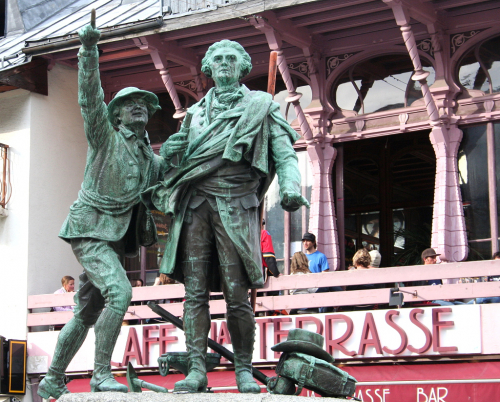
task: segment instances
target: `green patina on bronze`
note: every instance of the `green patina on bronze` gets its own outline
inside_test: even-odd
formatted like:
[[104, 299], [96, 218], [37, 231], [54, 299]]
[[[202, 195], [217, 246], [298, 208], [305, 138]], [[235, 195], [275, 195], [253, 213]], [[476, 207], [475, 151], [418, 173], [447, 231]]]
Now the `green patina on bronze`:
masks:
[[255, 320], [248, 299], [248, 289], [263, 287], [262, 262], [260, 247], [260, 221], [258, 207], [276, 172], [280, 188], [281, 206], [288, 211], [294, 211], [309, 202], [301, 196], [300, 177], [296, 155], [292, 146], [299, 136], [282, 117], [278, 105], [268, 93], [251, 91], [238, 81], [251, 71], [250, 57], [238, 43], [225, 40], [211, 46], [203, 60], [202, 71], [216, 83], [203, 99], [189, 109], [179, 132], [169, 138], [159, 151], [170, 166], [161, 182], [144, 192], [143, 197], [145, 203], [173, 216], [160, 271], [184, 283], [186, 290], [186, 300], [184, 306], [184, 327], [189, 358], [188, 377], [176, 384], [174, 392], [204, 392], [207, 384], [205, 359], [210, 321], [208, 306], [209, 291], [222, 290], [227, 304], [227, 323], [234, 352], [237, 385], [240, 392], [261, 392], [252, 377], [251, 368], [255, 331]]
[[140, 199], [140, 193], [148, 187], [154, 185], [166, 167], [163, 158], [154, 154], [145, 131], [148, 119], [159, 107], [156, 95], [136, 88], [127, 88], [119, 92], [108, 108], [104, 102], [104, 95], [100, 82], [97, 43], [101, 33], [95, 28], [95, 14], [90, 24], [78, 32], [82, 45], [79, 52], [79, 101], [84, 122], [85, 133], [88, 143], [87, 159], [82, 187], [60, 232], [60, 237], [71, 244], [74, 253], [85, 271], [80, 277], [80, 286], [75, 298], [76, 306], [73, 317], [61, 330], [49, 372], [39, 385], [38, 394], [46, 399], [50, 397], [57, 398], [69, 392], [64, 383], [66, 369], [84, 341], [89, 328], [94, 324], [96, 341], [94, 373], [90, 384], [93, 392], [114, 391], [127, 393], [128, 388], [115, 380], [111, 371], [110, 360], [124, 317], [132, 296], [131, 286], [121, 264], [123, 257], [135, 255], [140, 245], [150, 245], [156, 241], [156, 229], [150, 213]]

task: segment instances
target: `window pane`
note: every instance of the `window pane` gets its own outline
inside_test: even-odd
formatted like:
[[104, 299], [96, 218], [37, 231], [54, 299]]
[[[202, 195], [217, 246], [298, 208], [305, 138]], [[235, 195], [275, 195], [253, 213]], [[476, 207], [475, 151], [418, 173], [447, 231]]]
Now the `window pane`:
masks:
[[[338, 106], [343, 109], [353, 110], [361, 114], [400, 108], [410, 105], [423, 97], [419, 83], [410, 79], [415, 70], [408, 55], [386, 55], [358, 63], [348, 71], [343, 74], [334, 87], [332, 93]], [[427, 80], [428, 86], [432, 85], [435, 79], [434, 69], [428, 61], [422, 59], [423, 69], [430, 72]], [[357, 92], [354, 83], [359, 90]]]
[[459, 177], [467, 231], [469, 240], [485, 239], [490, 237], [489, 195], [488, 190], [487, 158], [486, 137], [486, 125], [463, 128], [464, 135], [459, 149], [458, 158]]
[[491, 259], [492, 253], [491, 242], [473, 242], [469, 243], [469, 252], [468, 256], [467, 261], [474, 261], [487, 260]]
[[461, 64], [459, 68], [459, 81], [461, 85], [467, 89], [473, 89], [482, 90], [488, 94], [488, 84], [484, 85], [484, 81], [485, 75], [478, 62], [474, 55], [474, 51], [472, 50], [462, 59]]
[[[289, 95], [288, 90], [283, 90], [276, 94], [274, 100], [280, 104], [280, 109], [281, 113], [287, 120], [290, 123], [297, 118], [293, 104], [290, 104], [288, 110], [288, 114], [286, 109], [288, 104], [285, 100]], [[312, 100], [312, 93], [311, 89], [309, 85], [303, 85], [298, 87], [295, 92], [302, 93], [302, 97], [300, 98], [299, 102], [302, 108], [303, 109], [307, 108], [310, 104]]]
[[276, 258], [280, 259], [284, 258], [284, 212], [280, 205], [279, 188], [277, 177], [275, 177], [265, 196], [266, 220], [266, 229], [271, 235]]
[[[157, 144], [165, 142], [171, 134], [176, 133], [180, 127], [180, 123], [179, 119], [174, 119], [173, 115], [175, 112], [175, 107], [168, 93], [157, 93], [161, 110], [156, 111], [149, 121], [146, 127], [150, 140], [152, 144]], [[179, 91], [178, 94], [182, 107], [188, 107], [194, 104], [197, 100]]]
[[[490, 93], [490, 83], [486, 71], [488, 72], [492, 82], [492, 92], [500, 92], [500, 37], [496, 37], [476, 46], [467, 53], [459, 63], [459, 80], [462, 86], [468, 89], [480, 90], [486, 93]], [[484, 69], [481, 66], [476, 56], [477, 49], [479, 60], [483, 63]]]
[[[498, 37], [485, 42], [480, 48], [479, 55], [480, 59], [484, 64], [486, 69], [487, 69], [492, 81], [493, 92], [497, 92], [500, 91], [500, 37]], [[486, 90], [483, 91], [489, 93], [489, 83], [486, 77], [485, 82]]]
[[[346, 163], [345, 172], [344, 170], [345, 183], [348, 183], [344, 189], [345, 195], [345, 202], [346, 206], [352, 207], [356, 205], [373, 205], [379, 203], [379, 166], [375, 160], [368, 158], [359, 158], [359, 157]], [[357, 148], [361, 152], [365, 152], [369, 150], [362, 148]], [[350, 155], [346, 153], [346, 159], [350, 158]], [[374, 153], [376, 159], [378, 155]]]
[[380, 231], [379, 212], [373, 212], [369, 213], [361, 213], [361, 226], [362, 234], [377, 238], [378, 239], [380, 235]]
[[[495, 169], [496, 172], [500, 172], [500, 123], [496, 123], [498, 124], [494, 124], [495, 140], [495, 160], [496, 164]], [[496, 173], [496, 188], [497, 204], [497, 208], [498, 226], [500, 229], [500, 174]]]
[[[335, 98], [338, 107], [342, 109], [351, 110], [355, 110], [356, 103], [358, 99], [358, 94], [355, 88], [352, 83], [348, 79], [348, 75], [345, 77], [348, 81], [341, 84], [337, 87]], [[360, 80], [355, 82], [359, 89], [361, 84]]]
[[[305, 208], [298, 208], [300, 209], [291, 213], [291, 226], [290, 239], [291, 243], [290, 248], [291, 255], [296, 251], [301, 251], [301, 244], [302, 234], [308, 230], [309, 209]], [[301, 175], [301, 190], [303, 195], [307, 198], [310, 203], [311, 197], [313, 178], [312, 170], [308, 159], [308, 155], [306, 151], [300, 151], [302, 152], [297, 152], [299, 168]], [[305, 209], [305, 218], [303, 215]]]

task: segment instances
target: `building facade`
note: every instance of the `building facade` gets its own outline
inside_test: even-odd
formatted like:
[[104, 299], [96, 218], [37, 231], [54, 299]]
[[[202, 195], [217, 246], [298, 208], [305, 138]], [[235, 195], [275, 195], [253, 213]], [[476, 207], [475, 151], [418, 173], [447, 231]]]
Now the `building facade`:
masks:
[[[307, 231], [317, 234], [319, 250], [326, 254], [331, 270], [344, 270], [360, 247], [380, 250], [383, 267], [419, 264], [419, 251], [430, 246], [438, 250], [444, 263], [488, 259], [499, 250], [500, 140], [500, 4], [492, 0], [320, 0], [176, 1], [136, 0], [81, 1], [59, 0], [56, 8], [49, 2], [7, 0], [0, 41], [0, 143], [8, 145], [7, 175], [9, 199], [0, 218], [0, 265], [2, 272], [0, 303], [5, 306], [0, 335], [24, 340], [26, 333], [27, 296], [54, 292], [63, 275], [79, 276], [81, 269], [68, 246], [56, 236], [82, 181], [86, 151], [83, 124], [77, 101], [77, 30], [89, 22], [91, 9], [96, 8], [98, 28], [102, 30], [100, 70], [107, 103], [123, 87], [134, 86], [157, 93], [162, 109], [150, 121], [147, 128], [155, 150], [178, 129], [187, 108], [203, 97], [213, 84], [200, 71], [201, 58], [212, 43], [227, 38], [241, 43], [252, 57], [253, 69], [243, 82], [251, 89], [267, 90], [270, 51], [278, 52], [278, 74], [275, 100], [280, 103], [283, 114], [302, 137], [295, 145], [302, 174], [302, 191], [312, 204], [292, 214], [281, 211], [276, 183], [272, 185], [265, 199], [266, 226], [272, 236], [281, 271], [288, 273], [291, 255], [300, 249], [302, 234]], [[141, 278], [148, 284], [154, 283], [169, 227], [169, 218], [155, 212], [160, 242], [142, 250], [138, 257], [124, 262], [130, 278]]]

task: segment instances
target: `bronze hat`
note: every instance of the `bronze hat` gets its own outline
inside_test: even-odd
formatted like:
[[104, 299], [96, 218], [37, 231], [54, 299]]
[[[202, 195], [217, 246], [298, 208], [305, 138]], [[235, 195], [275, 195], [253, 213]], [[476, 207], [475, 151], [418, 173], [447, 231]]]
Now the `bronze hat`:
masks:
[[301, 329], [294, 329], [290, 330], [286, 341], [274, 345], [271, 349], [276, 352], [296, 352], [306, 354], [326, 361], [329, 363], [334, 363], [334, 358], [323, 349], [324, 339], [322, 335], [309, 331]]

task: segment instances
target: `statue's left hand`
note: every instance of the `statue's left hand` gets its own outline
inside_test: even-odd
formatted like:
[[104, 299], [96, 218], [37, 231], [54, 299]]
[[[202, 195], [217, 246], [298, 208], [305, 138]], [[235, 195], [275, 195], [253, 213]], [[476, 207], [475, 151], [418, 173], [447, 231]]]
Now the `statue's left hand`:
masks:
[[289, 192], [285, 191], [282, 196], [281, 203], [282, 208], [287, 211], [290, 212], [296, 211], [298, 209], [302, 206], [305, 206], [309, 208], [310, 204], [302, 195], [296, 192]]
[[89, 49], [96, 45], [100, 38], [101, 32], [96, 28], [95, 17], [95, 10], [92, 10], [91, 17], [91, 21], [89, 25], [87, 25], [80, 30], [78, 32], [79, 37], [82, 44], [85, 48]]

